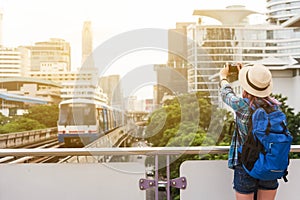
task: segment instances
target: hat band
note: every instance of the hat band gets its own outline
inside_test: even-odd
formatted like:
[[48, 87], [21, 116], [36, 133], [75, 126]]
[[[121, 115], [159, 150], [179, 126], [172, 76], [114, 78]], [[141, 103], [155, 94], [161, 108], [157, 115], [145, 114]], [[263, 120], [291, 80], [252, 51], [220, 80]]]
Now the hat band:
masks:
[[252, 83], [249, 79], [248, 75], [249, 69], [246, 74], [246, 79], [249, 86], [250, 86], [254, 89], [259, 91], [263, 91], [267, 89], [269, 87], [269, 83], [266, 87], [262, 88], [258, 87]]

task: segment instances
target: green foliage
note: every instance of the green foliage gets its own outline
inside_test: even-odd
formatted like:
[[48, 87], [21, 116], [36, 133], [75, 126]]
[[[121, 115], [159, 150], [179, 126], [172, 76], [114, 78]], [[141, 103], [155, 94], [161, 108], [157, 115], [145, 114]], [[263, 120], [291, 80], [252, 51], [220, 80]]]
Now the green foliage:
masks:
[[171, 100], [166, 101], [163, 107], [153, 113], [150, 118], [149, 124], [146, 130], [146, 134], [149, 138], [149, 141], [155, 146], [198, 146], [203, 142], [203, 138], [205, 134], [205, 130], [207, 130], [209, 126], [211, 118], [212, 109], [209, 99], [201, 98], [199, 99], [200, 94], [186, 94], [188, 95], [183, 95]]
[[[167, 138], [168, 142], [166, 145], [167, 146], [201, 146], [201, 145], [206, 138], [206, 135], [204, 131], [200, 128], [198, 128], [197, 132], [195, 132], [196, 128], [195, 124], [189, 123], [184, 123], [186, 124], [181, 124], [180, 130], [176, 129], [172, 129], [172, 134], [169, 134], [173, 136], [174, 137]], [[164, 132], [167, 133], [168, 133], [169, 129]]]
[[[153, 113], [150, 117], [149, 125], [147, 126], [146, 133], [151, 143], [155, 146], [183, 146], [226, 145], [230, 145], [231, 140], [234, 129], [233, 118], [233, 114], [223, 109], [219, 109], [212, 106], [209, 99], [205, 97], [205, 94], [201, 93], [197, 93], [195, 94], [188, 94], [166, 101], [163, 107]], [[286, 103], [287, 97], [283, 97], [280, 95], [272, 95], [281, 102], [281, 108], [287, 116], [288, 123], [288, 127], [294, 138], [294, 144], [300, 144], [300, 113], [294, 114], [294, 109], [289, 107]]]
[[35, 120], [22, 117], [18, 117], [20, 118], [17, 118], [13, 121], [2, 126], [0, 126], [0, 133], [4, 133], [19, 132], [32, 130], [37, 129], [41, 129], [46, 128], [45, 125], [41, 124], [37, 121]]
[[45, 125], [45, 127], [56, 127], [57, 125], [58, 116], [59, 110], [57, 105], [38, 105], [31, 107], [28, 112], [28, 114], [25, 114], [23, 117], [35, 120], [39, 122], [41, 124]]
[[28, 114], [21, 116], [6, 117], [2, 115], [0, 115], [0, 133], [5, 133], [18, 132], [32, 130], [41, 129], [49, 127], [56, 127], [57, 122], [58, 118], [58, 106], [56, 105], [37, 105], [30, 108], [29, 109]]
[[224, 109], [219, 109], [216, 115], [218, 115], [214, 118], [215, 122], [213, 122], [214, 126], [214, 131], [216, 132], [221, 130], [221, 131], [217, 138], [217, 142], [216, 145], [221, 146], [226, 146], [230, 145], [231, 141], [235, 126], [234, 121], [233, 113], [231, 112], [229, 112]]

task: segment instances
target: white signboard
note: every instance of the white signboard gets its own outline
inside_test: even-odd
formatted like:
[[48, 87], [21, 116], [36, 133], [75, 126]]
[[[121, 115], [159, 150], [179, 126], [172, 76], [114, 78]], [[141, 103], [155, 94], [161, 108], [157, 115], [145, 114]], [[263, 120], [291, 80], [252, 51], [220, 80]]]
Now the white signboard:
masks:
[[145, 178], [145, 170], [144, 166], [138, 163], [107, 163], [103, 164], [14, 164], [0, 164], [0, 200], [7, 200], [25, 199], [36, 200], [52, 200], [56, 199], [73, 200], [94, 200], [105, 199], [118, 200], [123, 199], [138, 200], [145, 199], [145, 191], [141, 191], [139, 188], [139, 178]]

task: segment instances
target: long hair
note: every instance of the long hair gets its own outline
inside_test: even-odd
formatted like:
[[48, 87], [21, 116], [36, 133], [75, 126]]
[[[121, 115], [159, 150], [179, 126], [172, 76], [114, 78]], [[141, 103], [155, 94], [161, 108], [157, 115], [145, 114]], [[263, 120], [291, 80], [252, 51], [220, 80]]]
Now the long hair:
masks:
[[274, 98], [269, 96], [265, 97], [259, 97], [249, 94], [247, 91], [243, 90], [243, 95], [242, 93], [243, 98], [248, 98], [249, 100], [249, 102], [250, 106], [255, 105], [256, 105], [256, 103], [260, 100], [261, 100], [265, 103], [271, 106], [278, 106], [282, 104], [277, 100]]

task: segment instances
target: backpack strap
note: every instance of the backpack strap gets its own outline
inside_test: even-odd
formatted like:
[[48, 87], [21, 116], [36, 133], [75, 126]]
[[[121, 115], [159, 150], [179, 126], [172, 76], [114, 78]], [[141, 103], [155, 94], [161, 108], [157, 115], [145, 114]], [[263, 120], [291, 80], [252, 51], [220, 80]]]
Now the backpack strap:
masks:
[[288, 134], [287, 131], [288, 131], [286, 123], [284, 121], [280, 121], [282, 122], [280, 123], [283, 128], [283, 132], [287, 135]]
[[271, 124], [269, 118], [268, 120], [268, 124], [266, 130], [266, 135], [269, 135], [270, 134]]
[[[266, 103], [265, 103], [260, 106], [255, 105], [256, 109], [251, 113], [251, 117], [252, 115], [255, 111], [255, 110], [259, 108], [265, 109], [263, 110], [268, 114], [275, 111], [276, 109], [275, 110], [274, 106], [272, 106]], [[269, 135], [271, 127], [270, 119], [269, 121], [268, 119], [268, 123], [266, 131], [266, 135]], [[252, 120], [250, 120], [251, 124], [252, 125]], [[252, 128], [252, 126], [250, 127]]]
[[237, 147], [237, 140], [238, 134], [237, 129], [237, 125], [236, 118], [234, 122], [233, 120], [232, 123], [230, 125], [230, 133], [231, 131], [233, 126], [235, 126], [235, 132], [234, 139], [235, 141], [233, 151], [233, 155], [232, 164], [234, 167], [233, 163], [234, 165], [234, 158], [236, 153]]
[[283, 174], [283, 178], [284, 182], [288, 182], [287, 175], [288, 175], [288, 171], [286, 169], [284, 176]]

